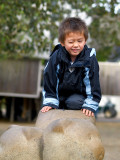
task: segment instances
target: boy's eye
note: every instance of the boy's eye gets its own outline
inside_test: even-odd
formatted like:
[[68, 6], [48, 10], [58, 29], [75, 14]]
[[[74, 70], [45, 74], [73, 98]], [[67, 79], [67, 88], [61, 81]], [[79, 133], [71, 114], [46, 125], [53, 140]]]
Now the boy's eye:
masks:
[[69, 43], [73, 43], [71, 40]]

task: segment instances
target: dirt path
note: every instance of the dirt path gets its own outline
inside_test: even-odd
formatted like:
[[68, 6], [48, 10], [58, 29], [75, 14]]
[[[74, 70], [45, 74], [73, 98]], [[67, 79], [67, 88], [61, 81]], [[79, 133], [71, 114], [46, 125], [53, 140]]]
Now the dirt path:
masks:
[[96, 124], [101, 136], [102, 140], [105, 150], [105, 155], [104, 160], [120, 160], [120, 122], [116, 122], [112, 123], [108, 122], [97, 122], [97, 124]]
[[[112, 122], [114, 123], [108, 122], [96, 122], [96, 125], [100, 133], [101, 137], [105, 150], [105, 155], [104, 160], [119, 160], [120, 158], [120, 122]], [[11, 124], [12, 123], [5, 122], [0, 122], [0, 136]], [[21, 123], [23, 124], [17, 123], [13, 123], [17, 125], [28, 126], [34, 126], [34, 124], [32, 123]]]

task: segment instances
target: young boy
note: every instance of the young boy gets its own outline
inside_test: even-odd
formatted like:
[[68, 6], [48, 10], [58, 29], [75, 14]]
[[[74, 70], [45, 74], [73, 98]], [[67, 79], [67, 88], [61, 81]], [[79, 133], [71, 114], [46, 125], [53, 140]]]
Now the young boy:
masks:
[[99, 68], [98, 63], [95, 57], [96, 53], [94, 48], [88, 48], [86, 43], [88, 36], [88, 30], [86, 25], [84, 21], [79, 18], [71, 17], [73, 18], [67, 18], [60, 24], [59, 31], [59, 38], [60, 44], [56, 46], [51, 54], [50, 59], [45, 68], [44, 73], [44, 79], [43, 102], [43, 107], [40, 112], [46, 112], [52, 109], [62, 109], [81, 110], [87, 116], [94, 116], [94, 114], [98, 108], [98, 105], [101, 99], [101, 91], [99, 81]]

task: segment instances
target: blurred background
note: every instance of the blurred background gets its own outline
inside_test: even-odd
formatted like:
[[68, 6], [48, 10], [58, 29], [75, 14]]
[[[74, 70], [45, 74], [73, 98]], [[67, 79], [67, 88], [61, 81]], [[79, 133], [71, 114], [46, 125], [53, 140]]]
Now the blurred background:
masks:
[[[56, 44], [58, 44], [58, 28], [61, 21], [66, 17], [75, 16], [79, 17], [85, 21], [88, 26], [89, 32], [89, 37], [87, 43], [88, 46], [96, 49], [97, 53], [97, 57], [100, 67], [100, 80], [102, 92], [102, 99], [100, 103], [99, 109], [96, 115], [97, 124], [105, 144], [105, 146], [108, 146], [107, 136], [109, 135], [111, 140], [113, 133], [120, 133], [119, 125], [120, 119], [120, 43], [120, 0], [63, 0], [12, 0], [0, 0], [0, 114], [1, 130], [10, 123], [30, 123], [34, 123], [41, 107], [42, 99], [42, 79], [44, 66], [48, 60], [50, 53]], [[119, 151], [114, 147], [113, 157], [109, 158], [110, 154], [106, 154], [106, 159], [113, 160], [115, 159], [114, 154], [119, 155]], [[112, 146], [110, 143], [108, 147]], [[101, 132], [105, 130], [105, 132]]]

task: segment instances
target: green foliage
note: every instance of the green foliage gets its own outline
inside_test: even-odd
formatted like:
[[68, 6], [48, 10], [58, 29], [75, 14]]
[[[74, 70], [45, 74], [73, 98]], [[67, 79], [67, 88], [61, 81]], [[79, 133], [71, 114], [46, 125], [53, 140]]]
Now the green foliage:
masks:
[[110, 53], [112, 49], [112, 47], [103, 47], [102, 49], [102, 47], [97, 51], [97, 55], [96, 56], [98, 61], [107, 61], [109, 56], [110, 56]]
[[[0, 0], [0, 55], [4, 57], [21, 57], [25, 55], [29, 56], [33, 55], [36, 51], [38, 52], [42, 52], [46, 50], [49, 50], [56, 36], [58, 28], [58, 26], [56, 22], [58, 22], [63, 19], [63, 14], [68, 12], [67, 10], [63, 11], [62, 7], [59, 5], [58, 1], [42, 0], [31, 0], [27, 1], [21, 0]], [[46, 31], [50, 32], [50, 38], [48, 35]]]
[[[112, 0], [108, 2], [107, 0], [97, 0], [95, 4], [94, 2], [94, 8], [93, 6], [91, 10], [89, 10], [88, 15], [90, 15], [92, 18], [92, 22], [90, 26], [89, 25], [89, 29], [91, 40], [91, 41], [90, 45], [95, 47], [97, 50], [97, 54], [98, 60], [103, 61], [111, 60], [109, 58], [112, 53], [113, 55], [113, 48], [116, 47], [120, 46], [120, 31], [119, 33], [120, 27], [120, 17], [119, 10], [116, 14], [115, 7], [118, 3], [118, 1], [116, 0]], [[114, 52], [116, 59], [119, 58], [118, 53], [116, 53]]]

